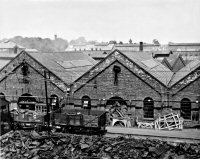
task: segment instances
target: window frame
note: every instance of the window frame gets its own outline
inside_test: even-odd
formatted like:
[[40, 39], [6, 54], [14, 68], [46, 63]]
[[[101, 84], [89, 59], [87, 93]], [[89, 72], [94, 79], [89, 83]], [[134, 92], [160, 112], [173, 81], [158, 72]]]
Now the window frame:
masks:
[[[154, 119], [154, 100], [152, 98], [148, 97], [146, 97], [143, 101], [143, 118], [146, 119]], [[149, 112], [150, 110], [150, 114]]]
[[[180, 115], [183, 119], [184, 117], [184, 120], [192, 120], [192, 105], [191, 100], [187, 98], [183, 98], [180, 102]], [[188, 108], [187, 109], [186, 107], [190, 107]], [[185, 108], [184, 109], [183, 106], [185, 107]], [[189, 114], [188, 112], [189, 109]]]

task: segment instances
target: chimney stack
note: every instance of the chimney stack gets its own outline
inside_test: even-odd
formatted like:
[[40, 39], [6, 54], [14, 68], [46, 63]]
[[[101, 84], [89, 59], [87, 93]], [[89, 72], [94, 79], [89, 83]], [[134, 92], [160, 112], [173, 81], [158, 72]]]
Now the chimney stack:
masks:
[[140, 42], [139, 45], [139, 51], [143, 51], [143, 42]]
[[57, 38], [57, 34], [54, 35], [54, 40], [58, 39]]

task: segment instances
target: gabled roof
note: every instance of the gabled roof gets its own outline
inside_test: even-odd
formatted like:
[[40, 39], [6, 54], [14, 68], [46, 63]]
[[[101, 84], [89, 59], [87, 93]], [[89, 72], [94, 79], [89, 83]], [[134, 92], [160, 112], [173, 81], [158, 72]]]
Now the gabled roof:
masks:
[[148, 72], [162, 83], [167, 86], [170, 80], [173, 75], [173, 72], [168, 68], [161, 63], [156, 60], [152, 58], [152, 52], [148, 52], [141, 51], [137, 52], [121, 52], [124, 54], [133, 61], [137, 63], [137, 64]]
[[96, 64], [96, 61], [87, 55], [81, 52], [60, 52], [58, 53], [27, 53], [30, 55], [48, 69], [63, 80], [63, 81], [67, 83], [71, 83], [80, 76], [87, 71], [95, 64]]
[[169, 68], [171, 71], [172, 69], [171, 65], [166, 58], [165, 56], [163, 59], [159, 61], [159, 59], [156, 59], [165, 66]]
[[176, 83], [183, 79], [192, 72], [196, 70], [196, 69], [200, 67], [200, 60], [197, 59], [192, 61], [191, 62], [181, 69], [175, 73], [174, 74], [174, 75], [169, 84], [169, 86], [172, 86]]
[[182, 68], [186, 65], [186, 63], [180, 54], [172, 54], [172, 55], [166, 58], [169, 63], [171, 67], [171, 70], [174, 72], [176, 72]]
[[[152, 52], [143, 52], [145, 51], [139, 52], [132, 52], [126, 52], [128, 51], [121, 52], [118, 50], [114, 50], [113, 52], [109, 54], [106, 58], [95, 65], [89, 70], [75, 81], [76, 82], [87, 74], [88, 77], [92, 78], [101, 72], [114, 62], [118, 61], [126, 66], [131, 71], [137, 74], [140, 78], [146, 82], [151, 86], [152, 85], [152, 81], [150, 83], [149, 79], [153, 81], [153, 77], [156, 83], [158, 83], [158, 82], [164, 86], [167, 86], [173, 74], [173, 72], [163, 65], [154, 59], [152, 57]], [[86, 83], [92, 79], [90, 79], [86, 80], [84, 77], [84, 82]], [[146, 71], [146, 75], [144, 76], [141, 74], [145, 74]], [[123, 64], [123, 59], [125, 60]], [[80, 86], [79, 88], [76, 89], [80, 89]]]
[[13, 42], [8, 40], [9, 41], [0, 42], [0, 48], [3, 49], [7, 49], [16, 47], [16, 46], [21, 49], [25, 49], [26, 48]]

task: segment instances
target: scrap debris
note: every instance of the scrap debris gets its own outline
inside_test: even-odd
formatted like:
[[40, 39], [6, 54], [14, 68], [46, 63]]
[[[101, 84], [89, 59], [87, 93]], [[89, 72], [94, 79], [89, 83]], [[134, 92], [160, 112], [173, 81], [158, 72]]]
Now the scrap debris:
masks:
[[165, 159], [174, 159], [179, 158], [183, 159], [190, 158], [200, 158], [200, 144], [177, 143], [166, 142], [158, 140], [142, 139], [137, 139], [125, 137], [120, 137], [114, 138], [93, 136], [75, 135], [58, 133], [48, 135], [46, 132], [38, 133], [34, 131], [30, 132], [22, 131], [13, 131], [5, 135], [0, 137], [1, 145], [1, 153], [0, 158], [5, 159], [22, 159], [65, 159], [87, 159], [91, 158], [100, 159], [125, 159], [129, 158], [134, 159], [143, 158], [152, 159], [156, 158]]

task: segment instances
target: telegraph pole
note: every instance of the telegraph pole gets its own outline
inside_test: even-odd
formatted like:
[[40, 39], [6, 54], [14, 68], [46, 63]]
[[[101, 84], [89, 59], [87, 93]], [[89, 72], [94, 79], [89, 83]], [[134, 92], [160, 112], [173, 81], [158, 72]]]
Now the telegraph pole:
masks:
[[48, 100], [47, 87], [47, 81], [46, 74], [46, 70], [44, 70], [45, 86], [45, 89], [46, 101], [47, 115], [46, 113], [47, 117], [47, 122], [48, 130], [48, 134], [50, 134], [50, 120], [49, 107]]

